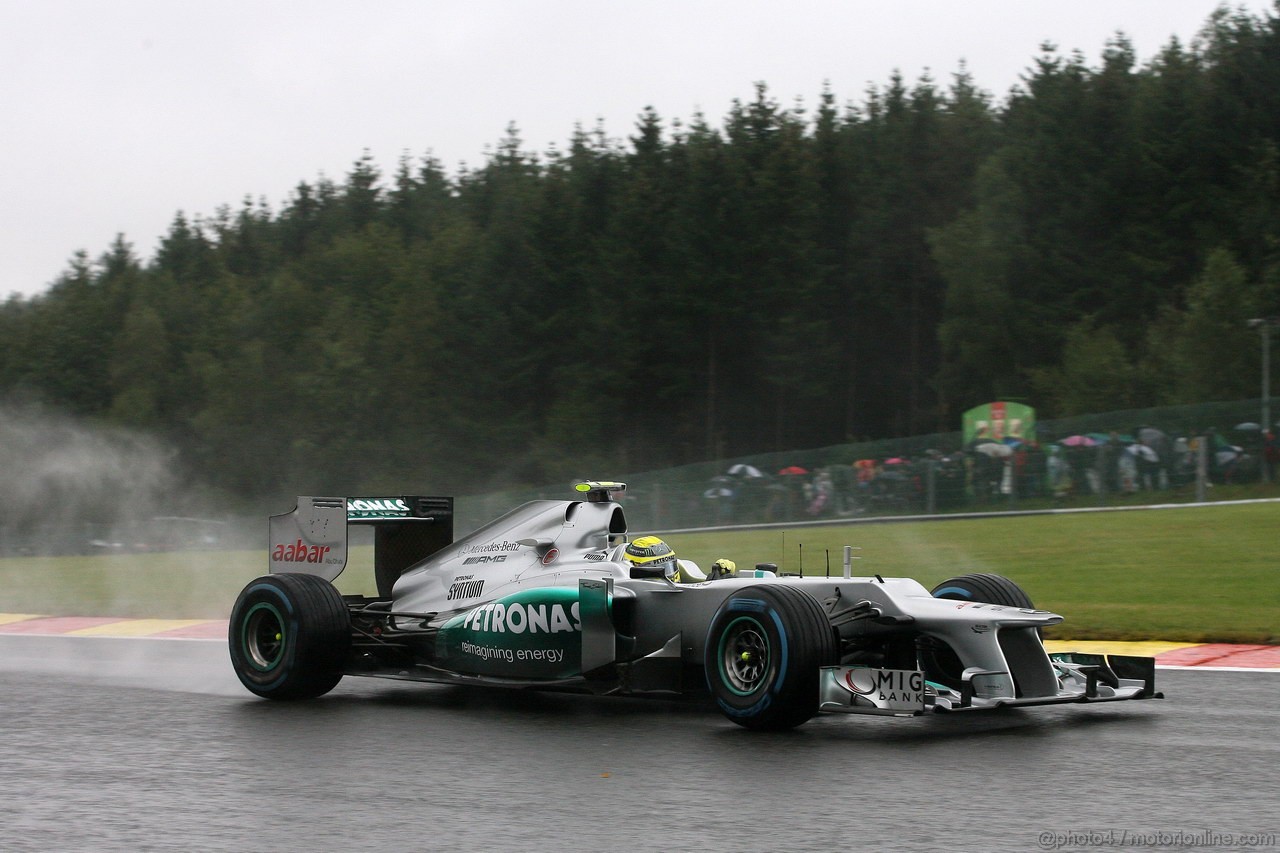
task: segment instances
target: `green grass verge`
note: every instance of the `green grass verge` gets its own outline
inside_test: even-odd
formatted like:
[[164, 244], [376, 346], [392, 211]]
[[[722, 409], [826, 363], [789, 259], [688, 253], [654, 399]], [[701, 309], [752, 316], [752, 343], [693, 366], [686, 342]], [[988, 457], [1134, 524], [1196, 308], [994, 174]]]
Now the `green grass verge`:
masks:
[[[227, 617], [241, 588], [254, 578], [267, 573], [266, 550], [260, 551], [212, 551], [72, 557], [13, 558], [0, 560], [0, 613], [168, 618], [214, 619]], [[348, 567], [336, 582], [343, 593], [373, 595], [372, 547], [352, 548]]]
[[824, 575], [829, 551], [832, 575], [841, 574], [843, 545], [859, 546], [853, 574], [913, 577], [929, 588], [947, 577], [972, 572], [992, 572], [1010, 577], [1025, 589], [1037, 606], [1065, 615], [1067, 621], [1048, 632], [1049, 637], [1076, 639], [1162, 639], [1197, 642], [1280, 643], [1280, 503], [1135, 511], [855, 525], [717, 534], [680, 534], [667, 537], [679, 554], [704, 566], [723, 555], [748, 568], [758, 562], [774, 562], [787, 571]]
[[[803, 569], [806, 575], [824, 575], [829, 552], [832, 575], [840, 575], [843, 545], [858, 546], [854, 574], [913, 577], [929, 588], [944, 578], [969, 572], [992, 572], [1008, 576], [1025, 588], [1037, 606], [1063, 614], [1067, 620], [1048, 634], [1059, 638], [1280, 643], [1280, 503], [1138, 511], [797, 528], [747, 532], [682, 534], [667, 536], [680, 555], [705, 566], [723, 555], [745, 567], [772, 561], [788, 571]], [[0, 559], [0, 612], [170, 618], [225, 618], [242, 585], [266, 571], [265, 551]], [[359, 547], [337, 585], [343, 592], [372, 594], [371, 553]]]

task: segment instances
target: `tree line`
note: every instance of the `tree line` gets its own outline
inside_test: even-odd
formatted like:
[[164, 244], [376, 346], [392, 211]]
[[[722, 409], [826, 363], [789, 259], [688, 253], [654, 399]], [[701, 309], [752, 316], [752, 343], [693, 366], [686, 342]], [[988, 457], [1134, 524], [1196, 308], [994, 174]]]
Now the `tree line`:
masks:
[[79, 252], [47, 292], [0, 306], [0, 393], [168, 438], [190, 475], [238, 496], [418, 489], [460, 493], [641, 470], [759, 452], [956, 429], [959, 411], [995, 399], [1025, 399], [1045, 417], [1257, 395], [1258, 341], [1245, 319], [1280, 311], [1280, 22], [1222, 7], [1189, 46], [1173, 40], [1144, 64], [1121, 33], [1107, 43], [1097, 64], [1044, 44], [1016, 88], [998, 102], [961, 67], [944, 86], [927, 74], [910, 84], [899, 75], [843, 104], [827, 86], [812, 107], [781, 104], [763, 83], [715, 124], [704, 115], [670, 121], [646, 107], [625, 140], [578, 127], [564, 147], [531, 154], [513, 125], [478, 167], [447, 172], [435, 158], [403, 156], [389, 175], [365, 152], [342, 180], [301, 181], [277, 210], [253, 198], [204, 218], [178, 213], [153, 258], [139, 259], [123, 234], [96, 259]]

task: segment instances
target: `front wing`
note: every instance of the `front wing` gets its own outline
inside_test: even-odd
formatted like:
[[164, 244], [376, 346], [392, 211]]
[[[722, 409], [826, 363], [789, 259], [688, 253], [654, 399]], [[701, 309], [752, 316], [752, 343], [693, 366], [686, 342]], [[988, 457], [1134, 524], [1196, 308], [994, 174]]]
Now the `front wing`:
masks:
[[1062, 653], [1050, 655], [1058, 685], [1055, 695], [1000, 695], [1001, 686], [1011, 683], [1010, 673], [970, 669], [965, 672], [959, 689], [928, 681], [922, 671], [843, 666], [824, 667], [820, 672], [820, 711], [901, 716], [917, 716], [930, 711], [943, 712], [1054, 704], [1079, 703], [1164, 698], [1154, 687], [1154, 659], [1149, 657]]

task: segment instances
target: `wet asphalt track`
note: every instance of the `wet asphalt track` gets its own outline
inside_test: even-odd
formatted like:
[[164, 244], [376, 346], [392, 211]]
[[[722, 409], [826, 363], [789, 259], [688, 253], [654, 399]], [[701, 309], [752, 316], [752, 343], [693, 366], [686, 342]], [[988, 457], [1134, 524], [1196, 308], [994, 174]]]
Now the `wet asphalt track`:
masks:
[[483, 691], [350, 678], [322, 700], [294, 705], [258, 700], [241, 689], [218, 642], [3, 636], [0, 650], [0, 851], [626, 850], [913, 850], [1160, 849], [1122, 842], [1121, 833], [1280, 833], [1279, 674], [1159, 670], [1165, 701], [902, 719], [824, 716], [789, 734], [760, 735], [740, 730], [707, 707], [651, 701]]

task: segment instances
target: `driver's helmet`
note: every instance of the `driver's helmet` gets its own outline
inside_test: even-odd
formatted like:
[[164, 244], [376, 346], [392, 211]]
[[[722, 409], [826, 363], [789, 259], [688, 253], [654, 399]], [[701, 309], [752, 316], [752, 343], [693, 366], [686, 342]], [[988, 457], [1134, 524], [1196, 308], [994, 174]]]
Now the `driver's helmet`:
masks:
[[626, 560], [631, 564], [631, 576], [639, 578], [646, 577], [663, 577], [675, 581], [679, 576], [679, 568], [674, 550], [660, 538], [655, 536], [643, 536], [628, 543], [624, 552]]

